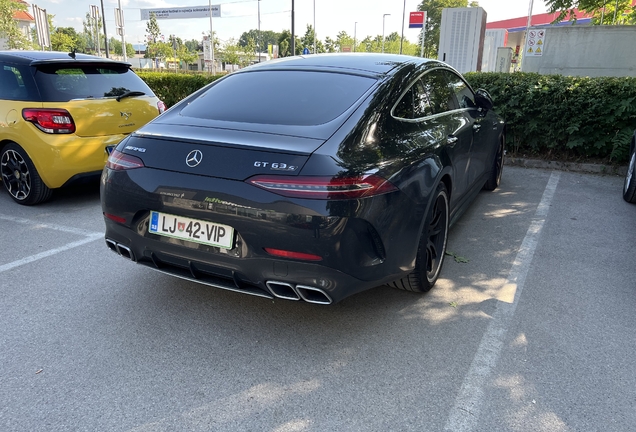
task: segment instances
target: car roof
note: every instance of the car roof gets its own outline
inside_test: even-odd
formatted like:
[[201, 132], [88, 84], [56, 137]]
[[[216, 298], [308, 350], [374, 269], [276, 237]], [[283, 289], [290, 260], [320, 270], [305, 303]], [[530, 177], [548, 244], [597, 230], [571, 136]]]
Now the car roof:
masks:
[[287, 57], [253, 65], [240, 71], [270, 70], [283, 69], [297, 69], [320, 70], [330, 69], [344, 71], [348, 70], [353, 72], [357, 71], [375, 74], [388, 74], [397, 69], [410, 65], [421, 65], [429, 63], [439, 63], [435, 60], [404, 55], [373, 53], [325, 53], [327, 54], [304, 55], [291, 57]]
[[0, 51], [0, 61], [11, 61], [12, 63], [33, 65], [38, 64], [47, 64], [60, 62], [69, 63], [74, 61], [89, 62], [108, 62], [130, 65], [129, 63], [121, 62], [116, 62], [110, 59], [100, 57], [96, 56], [78, 53], [75, 54], [75, 60], [69, 52], [46, 51], [33, 51], [12, 50], [8, 51]]

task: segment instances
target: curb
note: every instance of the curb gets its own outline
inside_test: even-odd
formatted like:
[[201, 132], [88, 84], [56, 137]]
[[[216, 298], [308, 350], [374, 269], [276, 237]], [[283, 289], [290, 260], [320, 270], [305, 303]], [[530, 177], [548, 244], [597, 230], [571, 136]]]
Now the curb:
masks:
[[620, 166], [600, 164], [586, 163], [563, 162], [557, 161], [547, 161], [535, 159], [528, 159], [522, 158], [505, 156], [505, 164], [512, 166], [517, 166], [529, 168], [550, 169], [555, 170], [606, 175], [625, 176], [627, 170], [627, 166]]

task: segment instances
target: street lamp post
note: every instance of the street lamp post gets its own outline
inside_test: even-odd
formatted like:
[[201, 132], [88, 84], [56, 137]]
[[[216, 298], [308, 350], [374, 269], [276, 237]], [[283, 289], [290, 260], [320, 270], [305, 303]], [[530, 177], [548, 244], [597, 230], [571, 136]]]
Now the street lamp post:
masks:
[[382, 53], [384, 53], [385, 35], [385, 18], [386, 16], [390, 16], [390, 14], [383, 14], [383, 24], [382, 41]]
[[356, 40], [357, 26], [357, 22], [355, 22], [354, 25], [354, 33], [353, 48], [353, 52], [355, 52], [356, 48]]
[[313, 31], [314, 35], [313, 42], [313, 53], [316, 54], [316, 17], [315, 0], [313, 2]]

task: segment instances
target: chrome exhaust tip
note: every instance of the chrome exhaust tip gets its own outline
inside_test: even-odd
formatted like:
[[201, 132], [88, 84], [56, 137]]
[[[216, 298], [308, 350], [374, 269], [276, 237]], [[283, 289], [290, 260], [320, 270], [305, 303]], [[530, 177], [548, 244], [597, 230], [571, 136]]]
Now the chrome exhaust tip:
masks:
[[267, 281], [266, 285], [271, 294], [278, 298], [289, 300], [301, 300], [299, 295], [291, 284], [283, 282], [273, 281]]
[[132, 261], [135, 261], [134, 255], [130, 248], [114, 241], [110, 239], [105, 239], [107, 247], [111, 250], [119, 255]]
[[301, 285], [297, 285], [295, 288], [296, 291], [304, 301], [310, 303], [327, 305], [332, 303], [333, 301], [329, 295], [321, 289], [313, 287]]

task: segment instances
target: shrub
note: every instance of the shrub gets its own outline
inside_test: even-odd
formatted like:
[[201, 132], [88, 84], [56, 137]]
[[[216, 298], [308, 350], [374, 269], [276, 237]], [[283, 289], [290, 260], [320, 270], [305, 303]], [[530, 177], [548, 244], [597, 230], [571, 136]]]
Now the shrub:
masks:
[[508, 148], [515, 152], [541, 156], [586, 159], [603, 159], [615, 162], [627, 161], [631, 136], [636, 126], [636, 78], [629, 77], [623, 78], [604, 77], [596, 78], [553, 75], [541, 75], [534, 73], [467, 73], [466, 78], [473, 88], [484, 88], [492, 95], [496, 110], [506, 120]]
[[217, 79], [224, 75], [193, 74], [191, 73], [176, 73], [154, 72], [136, 71], [137, 75], [144, 80], [157, 96], [160, 99], [169, 107], [175, 104], [187, 96]]
[[[553, 75], [542, 75], [534, 73], [469, 73], [464, 75], [474, 89], [484, 88], [492, 95], [496, 110], [506, 121], [508, 149], [517, 154], [521, 153], [548, 158], [601, 159], [618, 163], [625, 162], [629, 155], [630, 140], [636, 125], [636, 78], [628, 77], [622, 78], [604, 77], [596, 78]], [[223, 75], [161, 73], [139, 71], [138, 74], [169, 107]]]

